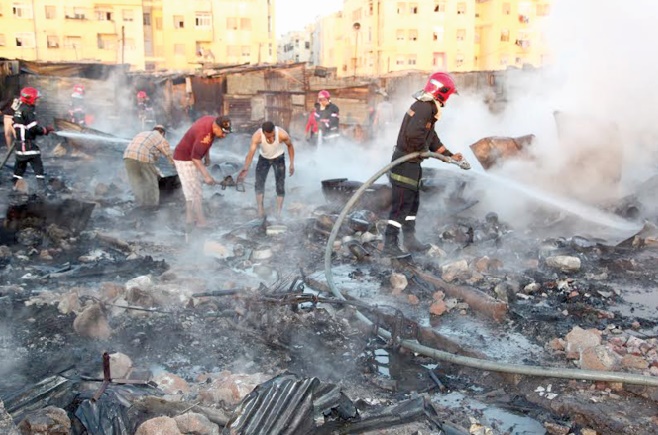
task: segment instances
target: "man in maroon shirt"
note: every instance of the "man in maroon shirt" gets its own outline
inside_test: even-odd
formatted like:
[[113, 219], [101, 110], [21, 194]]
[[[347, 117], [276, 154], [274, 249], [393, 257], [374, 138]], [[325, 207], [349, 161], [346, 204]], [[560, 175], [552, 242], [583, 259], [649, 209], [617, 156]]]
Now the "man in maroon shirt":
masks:
[[231, 120], [225, 116], [217, 117], [205, 116], [198, 119], [187, 131], [176, 147], [173, 156], [174, 161], [181, 183], [186, 203], [186, 223], [190, 225], [194, 224], [198, 227], [204, 227], [208, 225], [203, 211], [201, 177], [206, 185], [216, 185], [216, 180], [212, 177], [206, 167], [210, 165], [209, 151], [215, 138], [223, 139], [231, 130]]

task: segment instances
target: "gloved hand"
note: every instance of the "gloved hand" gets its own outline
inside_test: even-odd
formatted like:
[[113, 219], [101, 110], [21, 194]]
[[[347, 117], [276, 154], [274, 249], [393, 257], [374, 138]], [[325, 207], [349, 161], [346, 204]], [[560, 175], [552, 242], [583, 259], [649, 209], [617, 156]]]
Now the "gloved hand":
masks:
[[48, 134], [55, 131], [54, 127], [50, 126], [48, 126], [44, 128], [45, 135], [49, 135]]

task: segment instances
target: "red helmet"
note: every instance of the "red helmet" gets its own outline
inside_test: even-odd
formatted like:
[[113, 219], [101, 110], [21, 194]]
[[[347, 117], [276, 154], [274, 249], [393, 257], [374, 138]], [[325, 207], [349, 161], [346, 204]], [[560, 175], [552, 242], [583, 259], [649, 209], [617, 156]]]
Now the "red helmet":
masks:
[[137, 94], [137, 99], [144, 99], [148, 98], [148, 97], [145, 91], [139, 91]]
[[323, 98], [329, 100], [330, 98], [330, 93], [326, 90], [321, 90], [318, 94], [318, 99], [322, 99]]
[[21, 90], [20, 94], [20, 98], [21, 102], [31, 105], [35, 105], [36, 101], [41, 96], [38, 90], [32, 87], [26, 87]]
[[453, 79], [451, 78], [449, 74], [441, 72], [436, 72], [430, 76], [423, 90], [433, 96], [433, 98], [444, 104], [453, 93], [457, 93]]
[[85, 90], [84, 86], [80, 84], [76, 84], [73, 88], [73, 92], [71, 96], [75, 98], [82, 98], [85, 94]]

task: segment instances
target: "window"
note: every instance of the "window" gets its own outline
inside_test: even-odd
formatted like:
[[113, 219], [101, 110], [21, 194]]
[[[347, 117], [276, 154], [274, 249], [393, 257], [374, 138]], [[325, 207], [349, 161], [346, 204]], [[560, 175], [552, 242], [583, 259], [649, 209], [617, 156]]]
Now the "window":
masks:
[[502, 29], [501, 32], [500, 41], [503, 42], [508, 42], [509, 40], [510, 35], [510, 31], [507, 29]]
[[436, 12], [445, 13], [446, 9], [446, 3], [444, 2], [436, 2], [434, 6], [434, 12]]
[[206, 12], [197, 12], [195, 15], [195, 27], [198, 28], [204, 29], [208, 29], [212, 27], [212, 17], [210, 13]]
[[184, 56], [185, 54], [185, 45], [183, 44], [174, 44], [174, 53], [175, 55]]
[[405, 31], [403, 30], [397, 30], [396, 33], [396, 40], [399, 41], [404, 41], [405, 39]]
[[411, 29], [413, 30], [409, 30], [409, 35], [408, 37], [410, 41], [417, 41], [418, 37], [418, 31], [415, 29]]
[[458, 15], [462, 15], [466, 14], [466, 3], [462, 2], [461, 2], [457, 4], [457, 13]]
[[405, 3], [398, 3], [397, 6], [397, 14], [404, 14], [405, 10]]
[[4, 34], [0, 34], [0, 46], [6, 46], [6, 41], [5, 36]]
[[241, 47], [239, 46], [231, 45], [227, 47], [227, 56], [231, 57], [235, 57], [239, 56], [241, 51]]
[[156, 30], [162, 30], [162, 17], [156, 17], [155, 20], [155, 26]]
[[56, 17], [56, 7], [54, 6], [45, 6], [45, 13], [46, 19], [55, 19]]
[[517, 65], [521, 65], [523, 63], [523, 59], [521, 57], [517, 57], [515, 58], [515, 62]]
[[509, 3], [504, 3], [502, 9], [504, 15], [510, 15], [511, 13], [511, 4]]
[[464, 58], [463, 54], [457, 53], [455, 59], [455, 63], [457, 67], [462, 67], [464, 64]]
[[361, 20], [362, 14], [361, 8], [358, 9], [352, 12], [352, 21], [357, 21]]
[[501, 66], [505, 66], [508, 65], [509, 61], [508, 56], [506, 55], [502, 55], [500, 59], [500, 64]]
[[96, 20], [101, 21], [113, 21], [113, 13], [111, 10], [101, 9], [96, 9], [95, 14]]
[[16, 33], [15, 36], [16, 46], [19, 47], [34, 47], [35, 45], [35, 37], [34, 33]]
[[240, 21], [240, 29], [243, 30], [247, 31], [251, 31], [251, 19], [249, 18], [241, 18]]
[[405, 65], [406, 62], [405, 61], [406, 59], [404, 57], [400, 56], [399, 55], [396, 59], [396, 65]]
[[242, 57], [250, 57], [251, 53], [251, 48], [249, 45], [245, 45], [241, 47]]
[[79, 49], [82, 45], [82, 38], [78, 36], [65, 36], [64, 39], [64, 47], [67, 48]]
[[174, 15], [173, 19], [174, 21], [174, 28], [179, 29], [183, 29], [184, 27], [184, 17], [180, 15]]
[[310, 42], [308, 41], [306, 41], [304, 45], [305, 45], [305, 49], [310, 49]]
[[445, 30], [443, 26], [438, 26], [433, 29], [433, 40], [439, 42], [443, 42], [444, 40], [444, 34]]
[[270, 16], [268, 16], [268, 33], [271, 33], [272, 31], [272, 17]]
[[21, 3], [13, 3], [12, 9], [13, 11], [13, 16], [17, 18], [22, 18], [31, 19], [33, 14], [32, 13], [32, 9], [30, 5]]
[[238, 18], [232, 17], [228, 17], [226, 26], [227, 26], [227, 30], [238, 30]]
[[416, 65], [417, 61], [417, 59], [415, 55], [410, 55], [408, 59], [407, 65]]
[[122, 18], [124, 22], [130, 22], [134, 21], [134, 10], [130, 9], [123, 9], [122, 12]]
[[149, 13], [143, 13], [143, 25], [146, 26], [151, 26], [151, 14]]
[[464, 29], [457, 29], [457, 32], [456, 37], [457, 41], [464, 41], [466, 36], [466, 30]]
[[98, 33], [97, 36], [97, 48], [105, 50], [113, 50], [117, 48], [117, 36], [114, 34], [102, 34]]
[[476, 31], [474, 37], [474, 42], [475, 44], [479, 44], [481, 40], [481, 36], [479, 31]]
[[47, 47], [50, 48], [59, 48], [59, 37], [56, 35], [47, 35]]
[[418, 5], [414, 3], [413, 3], [409, 5], [409, 13], [412, 14], [418, 14]]
[[86, 10], [83, 8], [78, 7], [74, 7], [67, 10], [66, 10], [65, 14], [65, 18], [70, 19], [77, 19], [82, 20], [86, 19]]

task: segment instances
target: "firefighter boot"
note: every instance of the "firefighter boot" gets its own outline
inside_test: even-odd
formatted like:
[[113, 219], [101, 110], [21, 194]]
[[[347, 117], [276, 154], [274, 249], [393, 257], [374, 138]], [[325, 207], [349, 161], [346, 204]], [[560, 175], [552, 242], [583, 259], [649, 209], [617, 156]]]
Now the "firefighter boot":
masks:
[[399, 231], [395, 230], [387, 229], [385, 234], [385, 238], [384, 247], [382, 253], [393, 258], [402, 258], [406, 257], [410, 255], [409, 253], [403, 251], [399, 246], [399, 242], [398, 237]]
[[415, 236], [415, 232], [411, 231], [403, 231], [404, 239], [404, 246], [407, 251], [412, 252], [424, 252], [430, 249], [431, 245], [420, 242]]

